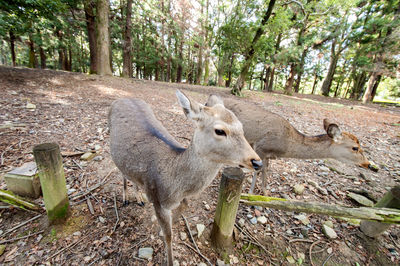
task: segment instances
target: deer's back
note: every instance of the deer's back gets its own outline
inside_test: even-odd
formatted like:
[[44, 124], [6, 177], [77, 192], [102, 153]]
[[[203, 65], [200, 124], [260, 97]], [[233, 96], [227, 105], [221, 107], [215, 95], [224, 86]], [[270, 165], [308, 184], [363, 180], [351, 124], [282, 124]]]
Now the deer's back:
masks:
[[245, 136], [251, 145], [255, 145], [256, 151], [260, 156], [264, 158], [285, 157], [287, 151], [294, 141], [301, 141], [302, 135], [285, 119], [279, 115], [268, 111], [259, 106], [239, 102], [228, 99], [223, 101], [227, 108], [233, 111], [238, 118], [242, 122]]
[[113, 102], [109, 115], [111, 155], [116, 165], [124, 175], [126, 175], [129, 179], [146, 187], [152, 187], [161, 182], [163, 167], [168, 166], [165, 162], [175, 157], [177, 153], [181, 153], [184, 149], [168, 132], [155, 117], [153, 112], [147, 103], [138, 99], [121, 99]]

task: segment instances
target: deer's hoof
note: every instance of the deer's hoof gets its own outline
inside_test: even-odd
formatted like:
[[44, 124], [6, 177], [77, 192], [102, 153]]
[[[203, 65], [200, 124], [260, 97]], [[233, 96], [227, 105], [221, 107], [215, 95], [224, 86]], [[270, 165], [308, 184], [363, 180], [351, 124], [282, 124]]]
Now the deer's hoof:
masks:
[[141, 206], [139, 207], [144, 207], [145, 205], [146, 204], [142, 201], [138, 201], [140, 202], [137, 202], [137, 205]]
[[123, 202], [123, 206], [128, 206], [129, 204], [129, 200], [124, 200]]

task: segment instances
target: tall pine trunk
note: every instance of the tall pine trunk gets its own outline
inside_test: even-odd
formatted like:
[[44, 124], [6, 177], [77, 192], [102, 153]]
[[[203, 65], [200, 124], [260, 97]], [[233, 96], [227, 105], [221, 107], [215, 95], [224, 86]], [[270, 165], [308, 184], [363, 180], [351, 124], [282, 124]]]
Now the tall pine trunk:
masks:
[[132, 0], [127, 0], [126, 9], [126, 21], [124, 31], [123, 53], [123, 65], [122, 76], [125, 77], [131, 78], [133, 76], [132, 59], [132, 49], [131, 32], [132, 22], [131, 24], [132, 8]]
[[97, 74], [102, 75], [112, 75], [110, 64], [110, 48], [109, 25], [108, 19], [109, 9], [109, 5], [108, 0], [97, 0], [96, 5], [97, 17], [96, 15], [97, 38], [97, 49], [98, 61]]
[[96, 17], [94, 11], [94, 4], [93, 0], [85, 0], [84, 3], [84, 8], [86, 21], [86, 25], [88, 34], [89, 49], [90, 57], [90, 68], [89, 73], [92, 74], [96, 74], [97, 72], [98, 60], [97, 50], [96, 21]]
[[288, 95], [292, 95], [292, 87], [294, 82], [294, 78], [296, 73], [297, 64], [296, 63], [292, 63], [291, 65], [290, 63], [290, 72], [287, 80], [285, 85], [284, 94]]
[[10, 39], [10, 46], [12, 62], [13, 67], [17, 66], [16, 65], [16, 61], [15, 46], [15, 42], [16, 38], [12, 30], [9, 31]]

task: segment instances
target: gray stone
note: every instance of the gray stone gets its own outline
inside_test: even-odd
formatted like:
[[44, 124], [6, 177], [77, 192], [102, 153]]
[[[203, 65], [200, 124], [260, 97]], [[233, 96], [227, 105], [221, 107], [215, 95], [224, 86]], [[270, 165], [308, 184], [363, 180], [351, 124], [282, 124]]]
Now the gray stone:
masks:
[[228, 264], [225, 264], [225, 262], [221, 260], [217, 259], [217, 266], [225, 266]]
[[196, 224], [196, 226], [198, 234], [198, 238], [200, 238], [205, 229], [205, 225], [203, 224]]
[[32, 109], [32, 110], [36, 109], [36, 105], [31, 103], [27, 103], [26, 108], [28, 109]]
[[260, 224], [265, 224], [267, 222], [267, 218], [265, 216], [261, 216], [257, 218], [257, 222], [262, 223]]
[[239, 226], [243, 227], [245, 224], [245, 220], [242, 218], [240, 218], [238, 222]]
[[310, 223], [309, 219], [305, 216], [306, 215], [301, 214], [299, 215], [294, 216], [294, 218], [298, 219], [300, 221], [305, 225], [311, 224]]
[[299, 195], [303, 194], [304, 190], [305, 190], [305, 186], [302, 184], [298, 184], [294, 185], [293, 189], [296, 194]]
[[173, 262], [173, 266], [180, 266], [180, 265], [179, 261], [175, 260]]
[[80, 158], [81, 160], [88, 161], [92, 160], [96, 155], [96, 153], [88, 152], [84, 153]]
[[153, 249], [150, 247], [146, 247], [144, 248], [139, 248], [138, 257], [144, 259], [148, 259], [152, 258], [153, 253]]
[[187, 234], [184, 232], [180, 232], [180, 238], [183, 242], [184, 241], [187, 239]]
[[250, 223], [254, 225], [257, 224], [257, 218], [256, 217], [252, 217], [254, 218], [250, 219]]
[[329, 172], [331, 170], [327, 167], [325, 166], [321, 166], [319, 167], [321, 171], [325, 172]]
[[323, 224], [328, 226], [329, 227], [333, 229], [334, 227], [333, 222], [329, 220], [325, 221], [324, 220]]
[[96, 156], [92, 159], [95, 161], [99, 161], [103, 160], [103, 157], [99, 155], [100, 156]]
[[200, 263], [198, 263], [197, 266], [206, 266], [208, 265], [202, 262]]
[[374, 202], [363, 196], [352, 192], [350, 192], [346, 195], [352, 199], [359, 203], [360, 204], [364, 206], [372, 207], [374, 206]]
[[337, 237], [337, 232], [336, 234], [335, 230], [328, 226], [324, 224], [322, 229], [324, 234], [330, 239], [336, 239]]
[[106, 221], [106, 219], [101, 216], [99, 216], [99, 221], [104, 224]]

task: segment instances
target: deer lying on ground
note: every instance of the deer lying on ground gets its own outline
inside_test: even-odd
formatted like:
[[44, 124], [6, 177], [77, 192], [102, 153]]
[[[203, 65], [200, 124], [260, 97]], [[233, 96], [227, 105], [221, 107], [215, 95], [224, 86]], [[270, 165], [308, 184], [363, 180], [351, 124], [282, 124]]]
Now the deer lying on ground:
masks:
[[111, 154], [114, 162], [124, 176], [124, 190], [125, 190], [126, 178], [143, 187], [148, 198], [153, 204], [157, 218], [165, 238], [168, 265], [173, 265], [172, 239], [172, 211], [181, 212], [187, 205], [187, 199], [197, 194], [210, 184], [224, 165], [237, 166], [255, 171], [262, 167], [262, 161], [246, 140], [243, 132], [242, 125], [235, 115], [221, 104], [216, 104], [211, 107], [207, 107], [191, 100], [178, 90], [176, 94], [179, 102], [186, 116], [194, 122], [196, 126], [192, 141], [187, 149], [174, 139], [156, 118], [148, 104], [138, 99], [121, 99], [113, 102], [109, 115]]
[[[262, 109], [254, 105], [229, 99], [222, 99], [215, 95], [211, 95], [208, 100], [205, 106], [212, 106], [216, 104], [223, 104], [229, 109], [234, 112], [242, 123], [246, 138], [263, 161], [263, 167], [261, 172], [262, 178], [262, 191], [266, 195], [266, 173], [268, 169], [270, 159], [283, 158], [315, 159], [322, 158], [332, 158], [344, 162], [352, 162], [366, 168], [371, 166], [369, 162], [364, 155], [357, 137], [349, 133], [341, 131], [337, 124], [332, 123], [325, 119], [323, 123], [326, 134], [314, 136], [307, 136], [301, 133], [296, 129], [284, 118], [274, 113]], [[256, 172], [253, 177], [250, 193], [253, 193], [256, 181]]]

